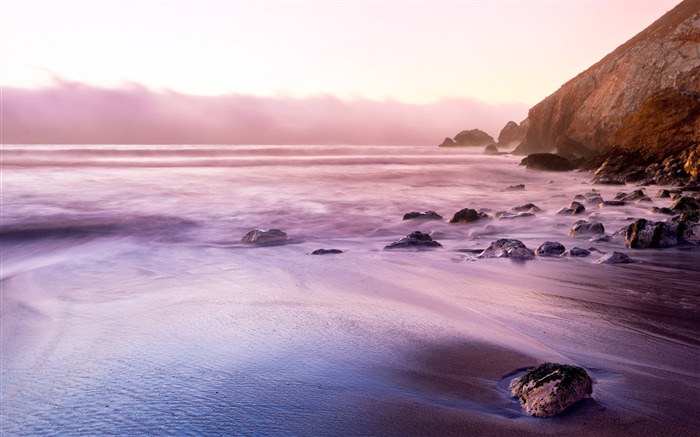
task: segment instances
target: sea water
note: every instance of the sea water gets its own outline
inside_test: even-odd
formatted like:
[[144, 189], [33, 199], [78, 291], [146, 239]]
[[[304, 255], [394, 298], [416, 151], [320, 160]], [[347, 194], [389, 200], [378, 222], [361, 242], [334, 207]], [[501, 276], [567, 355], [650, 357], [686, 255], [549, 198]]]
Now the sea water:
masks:
[[[602, 208], [590, 204], [582, 217], [555, 214], [576, 196], [595, 189], [607, 200], [638, 187], [593, 186], [586, 172], [549, 173], [526, 170], [514, 156], [485, 156], [470, 148], [364, 146], [2, 145], [1, 263], [2, 267], [0, 429], [3, 435], [186, 434], [322, 435], [463, 432], [473, 426], [515, 433], [586, 432], [585, 421], [605, 419], [608, 431], [623, 432], [629, 423], [650, 431], [669, 423], [683, 430], [698, 426], [696, 401], [699, 387], [700, 253], [695, 246], [662, 250], [628, 250], [617, 232], [638, 217], [661, 220], [645, 202]], [[546, 359], [586, 366], [597, 381], [592, 401], [547, 424], [524, 418], [503, 387], [509, 373]], [[474, 254], [499, 238], [518, 238], [533, 249], [546, 240], [596, 250], [587, 258], [541, 258], [523, 263], [477, 259]], [[543, 210], [532, 217], [449, 224], [449, 217], [463, 207], [482, 209], [489, 215], [531, 202]], [[429, 233], [444, 246], [432, 251], [386, 251], [383, 246], [415, 230]], [[596, 244], [568, 236], [570, 225], [583, 217], [603, 222], [612, 241]], [[250, 229], [280, 228], [290, 236], [286, 245], [258, 247], [240, 243]], [[599, 265], [594, 262], [609, 250], [626, 251], [636, 262], [624, 265]], [[433, 221], [402, 220], [404, 212], [434, 210], [445, 218]], [[338, 248], [342, 255], [311, 256], [317, 248]], [[654, 199], [653, 206], [670, 206], [669, 199]], [[525, 190], [507, 189], [524, 183]]]

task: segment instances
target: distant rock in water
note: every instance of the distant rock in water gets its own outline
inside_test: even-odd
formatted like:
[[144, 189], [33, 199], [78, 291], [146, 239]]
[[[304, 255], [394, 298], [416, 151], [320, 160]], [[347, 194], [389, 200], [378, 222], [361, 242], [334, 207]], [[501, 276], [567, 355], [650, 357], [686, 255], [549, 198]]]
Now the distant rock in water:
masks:
[[[638, 219], [627, 227], [625, 235], [625, 242], [626, 246], [633, 249], [650, 248], [665, 248], [675, 246], [679, 244], [695, 242], [700, 238], [700, 226], [694, 223], [688, 221], [668, 222], [656, 222], [643, 219]], [[698, 234], [694, 233], [697, 228]]]
[[567, 159], [561, 156], [551, 153], [535, 153], [529, 155], [521, 161], [520, 165], [526, 165], [526, 168], [543, 171], [569, 171], [574, 169], [577, 167]]
[[403, 216], [403, 220], [417, 219], [422, 220], [441, 220], [444, 218], [434, 211], [430, 210], [431, 211], [419, 212], [414, 211], [407, 213]]
[[535, 252], [536, 255], [541, 256], [559, 256], [565, 252], [565, 248], [562, 244], [558, 242], [553, 242], [547, 241], [540, 245]]
[[606, 254], [602, 257], [596, 261], [596, 264], [612, 264], [627, 263], [631, 263], [632, 259], [624, 253], [615, 251], [613, 251]]
[[508, 121], [502, 129], [499, 134], [498, 139], [498, 146], [508, 146], [515, 143], [519, 143], [523, 139], [524, 133], [520, 126], [516, 122], [512, 121]]
[[479, 129], [474, 129], [470, 130], [464, 130], [457, 134], [454, 139], [446, 138], [440, 146], [441, 147], [468, 147], [473, 146], [477, 147], [482, 146], [486, 146], [491, 144], [495, 144], [494, 138]]
[[483, 152], [484, 155], [500, 155], [501, 153], [498, 149], [495, 144], [490, 144], [485, 147], [485, 148]]
[[[539, 152], [563, 152], [571, 144], [577, 144], [602, 157], [622, 158], [623, 165], [617, 168], [615, 172], [635, 180], [646, 179], [645, 172], [658, 184], [677, 184], [688, 178], [698, 178], [700, 150], [700, 3], [696, 0], [684, 0], [648, 27], [598, 62], [563, 85], [558, 90], [530, 109], [528, 116], [528, 128], [523, 140], [513, 153], [524, 155]], [[660, 168], [644, 169], [648, 165], [661, 162], [668, 158], [675, 159], [673, 170], [669, 167], [660, 174], [651, 175], [649, 171], [658, 172]], [[632, 167], [641, 166], [641, 171]]]
[[562, 412], [577, 402], [592, 395], [592, 380], [584, 369], [576, 366], [551, 363], [544, 363], [528, 372], [521, 377], [513, 379], [509, 386], [512, 396], [518, 398], [525, 412], [530, 415], [543, 418], [553, 416]]
[[339, 249], [317, 249], [310, 254], [314, 255], [318, 255], [335, 254], [339, 254], [343, 253], [343, 251]]
[[592, 222], [585, 220], [579, 220], [570, 228], [569, 235], [573, 237], [584, 235], [593, 235], [604, 234], [605, 230], [604, 225], [598, 222]]
[[581, 257], [589, 256], [591, 252], [589, 250], [577, 247], [575, 247], [565, 252], [561, 256]]
[[449, 223], [470, 223], [479, 220], [479, 219], [489, 217], [485, 214], [469, 208], [465, 208], [455, 213]]
[[532, 203], [526, 203], [528, 204], [519, 205], [515, 207], [512, 208], [513, 211], [518, 212], [528, 212], [537, 213], [542, 212], [542, 209]]
[[284, 244], [287, 239], [287, 234], [279, 229], [271, 229], [267, 230], [251, 230], [241, 239], [241, 243], [261, 245], [263, 246]]
[[519, 184], [515, 185], [512, 185], [505, 188], [505, 191], [516, 191], [525, 190], [525, 185], [523, 184]]
[[517, 260], [527, 260], [534, 259], [534, 252], [525, 246], [521, 241], [514, 239], [500, 239], [491, 243], [489, 247], [480, 254], [479, 253], [478, 258], [511, 258]]
[[581, 214], [585, 211], [585, 207], [580, 203], [576, 201], [572, 201], [568, 207], [558, 210], [556, 214], [561, 215], [572, 215]]
[[443, 247], [440, 243], [434, 240], [427, 234], [417, 231], [415, 231], [398, 241], [388, 244], [384, 249], [410, 248], [414, 247], [419, 248], [430, 248]]

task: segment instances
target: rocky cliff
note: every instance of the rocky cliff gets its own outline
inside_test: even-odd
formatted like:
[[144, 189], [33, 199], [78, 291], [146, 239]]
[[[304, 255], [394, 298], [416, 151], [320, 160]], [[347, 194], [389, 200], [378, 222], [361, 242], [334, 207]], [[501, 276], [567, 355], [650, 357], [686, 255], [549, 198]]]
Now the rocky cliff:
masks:
[[560, 154], [581, 156], [589, 153], [605, 153], [630, 156], [641, 164], [660, 161], [671, 155], [686, 154], [700, 146], [700, 0], [685, 0], [646, 29], [560, 88], [560, 89], [529, 110], [527, 133], [514, 153], [523, 154], [557, 150]]

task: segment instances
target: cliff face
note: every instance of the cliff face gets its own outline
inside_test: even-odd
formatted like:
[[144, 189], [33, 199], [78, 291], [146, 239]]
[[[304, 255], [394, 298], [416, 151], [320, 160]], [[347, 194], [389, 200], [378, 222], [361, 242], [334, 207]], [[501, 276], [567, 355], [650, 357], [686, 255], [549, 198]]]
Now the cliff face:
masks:
[[621, 154], [633, 153], [643, 155], [645, 160], [658, 160], [700, 143], [700, 0], [685, 0], [646, 29], [529, 110], [527, 133], [515, 152], [519, 154], [556, 150], [569, 151], [574, 145], [576, 150], [602, 153], [613, 150]]

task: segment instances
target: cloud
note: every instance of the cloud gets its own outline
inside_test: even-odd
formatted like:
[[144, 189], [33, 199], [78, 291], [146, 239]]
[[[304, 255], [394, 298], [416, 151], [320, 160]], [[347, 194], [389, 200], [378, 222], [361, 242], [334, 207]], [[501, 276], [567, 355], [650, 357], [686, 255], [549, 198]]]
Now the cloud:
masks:
[[424, 145], [439, 144], [447, 136], [453, 136], [463, 129], [481, 128], [496, 137], [507, 120], [519, 121], [527, 115], [527, 105], [493, 105], [466, 99], [446, 100], [431, 104], [407, 104], [390, 101], [344, 100], [329, 95], [306, 98], [274, 97], [258, 97], [241, 95], [199, 96], [168, 92], [156, 92], [138, 85], [115, 89], [103, 88], [58, 80], [48, 88], [30, 89], [2, 87], [2, 142], [8, 144], [331, 144]]

